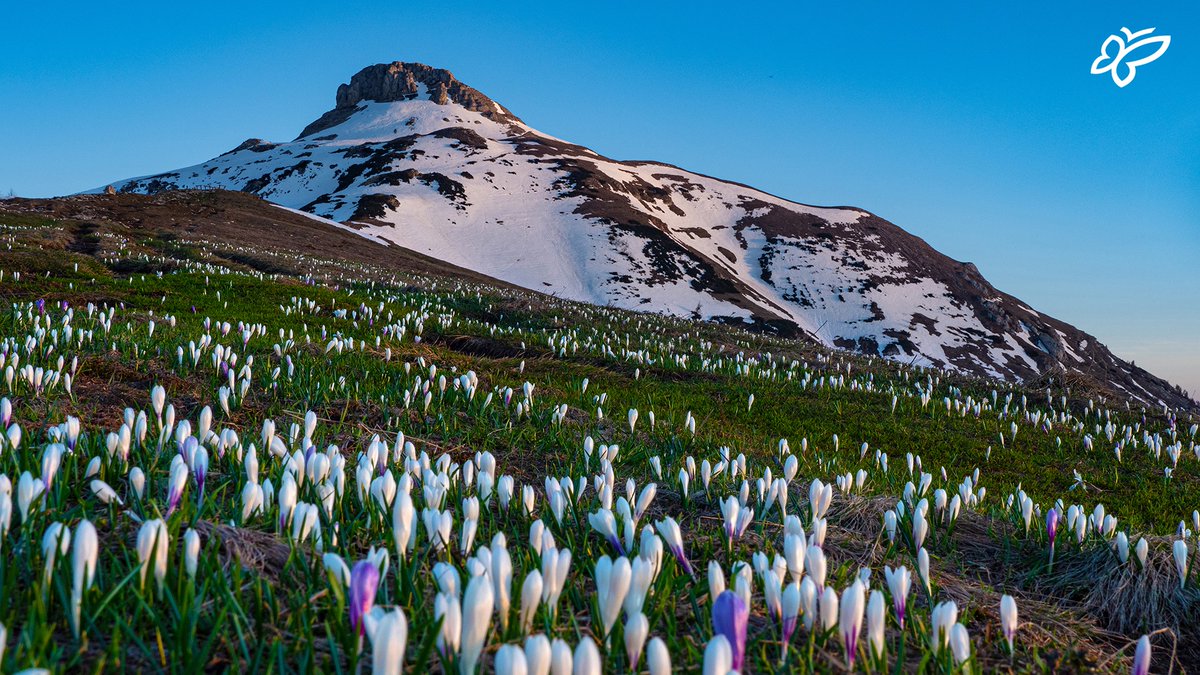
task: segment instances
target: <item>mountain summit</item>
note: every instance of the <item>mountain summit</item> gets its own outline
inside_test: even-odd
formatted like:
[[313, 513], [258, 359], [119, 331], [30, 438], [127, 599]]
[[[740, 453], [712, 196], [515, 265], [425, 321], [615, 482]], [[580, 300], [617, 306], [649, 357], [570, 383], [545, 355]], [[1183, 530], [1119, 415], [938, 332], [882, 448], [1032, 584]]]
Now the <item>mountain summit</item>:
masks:
[[1109, 392], [1148, 403], [1187, 406], [1191, 402], [1167, 382], [1116, 357], [1094, 338], [995, 289], [973, 265], [952, 260], [890, 222], [858, 208], [806, 206], [741, 185], [658, 163], [617, 161], [534, 130], [502, 106], [445, 71], [420, 64], [397, 62], [366, 67], [337, 89], [334, 107], [305, 128], [294, 141], [276, 144], [254, 138], [201, 165], [113, 183], [119, 191], [147, 193], [180, 189], [223, 189], [247, 191], [275, 203], [346, 224], [360, 234], [520, 286], [583, 301], [755, 326], [889, 359], [1013, 381], [1046, 376], [1076, 378]]
[[379, 64], [367, 67], [355, 74], [348, 83], [338, 86], [335, 107], [303, 130], [297, 140], [338, 125], [355, 113], [364, 109], [364, 103], [388, 103], [425, 100], [444, 106], [454, 104], [498, 123], [520, 123], [519, 119], [480, 92], [460, 82], [448, 71], [417, 63], [394, 62], [390, 64]]

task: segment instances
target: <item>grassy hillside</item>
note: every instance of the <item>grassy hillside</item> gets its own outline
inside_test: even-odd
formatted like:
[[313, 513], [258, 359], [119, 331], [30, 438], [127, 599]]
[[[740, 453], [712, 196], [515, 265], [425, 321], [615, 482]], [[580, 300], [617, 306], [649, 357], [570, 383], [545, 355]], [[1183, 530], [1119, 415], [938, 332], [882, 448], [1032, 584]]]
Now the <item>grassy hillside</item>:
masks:
[[[458, 670], [472, 660], [468, 624], [484, 622], [481, 663], [486, 671], [541, 652], [533, 633], [564, 642], [580, 666], [596, 648], [603, 672], [630, 672], [633, 652], [644, 671], [659, 648], [626, 650], [643, 617], [677, 669], [692, 673], [733, 644], [714, 637], [712, 614], [723, 586], [750, 610], [743, 672], [846, 669], [848, 657], [836, 613], [827, 631], [815, 602], [785, 643], [779, 597], [828, 588], [853, 606], [857, 578], [865, 598], [877, 590], [886, 607], [882, 657], [875, 655], [865, 619], [853, 668], [866, 671], [1128, 670], [1138, 636], [1151, 633], [1155, 669], [1196, 663], [1198, 590], [1189, 565], [1182, 586], [1171, 551], [1180, 539], [1194, 560], [1198, 483], [1194, 417], [1097, 398], [1050, 378], [1029, 390], [870, 360], [731, 328], [581, 305], [440, 273], [433, 262], [388, 268], [385, 258], [334, 259], [315, 252], [121, 224], [0, 213], [0, 328], [9, 432], [0, 454], [0, 621], [6, 628], [3, 669], [349, 671], [383, 662], [399, 643], [395, 607], [405, 617], [406, 669]], [[545, 579], [528, 627], [519, 618], [527, 575], [567, 549], [572, 557], [556, 607]], [[641, 609], [595, 568], [624, 555], [648, 577]], [[884, 566], [913, 572], [903, 628]], [[1012, 653], [1003, 637], [999, 607], [1004, 594], [1013, 596], [1020, 615]], [[720, 503], [730, 498], [754, 515], [731, 542]], [[1051, 508], [1061, 516], [1051, 564], [1045, 522]], [[809, 562], [802, 573], [785, 558], [802, 537]], [[934, 649], [929, 634], [936, 617], [954, 644]], [[684, 557], [671, 552], [669, 517], [681, 528]], [[619, 550], [590, 523], [615, 522]], [[92, 525], [96, 544], [95, 578], [85, 582]], [[505, 596], [512, 606], [487, 612], [482, 595]], [[395, 525], [411, 509], [411, 534], [398, 544]], [[929, 560], [930, 587], [917, 574], [922, 547]], [[355, 606], [373, 605], [360, 635]], [[451, 605], [460, 605], [464, 631], [454, 631]], [[638, 497], [649, 484], [657, 486], [641, 514]], [[1135, 545], [1144, 535], [1149, 553], [1141, 564]], [[1024, 498], [1032, 505], [1028, 532], [1021, 511]], [[914, 520], [928, 522], [926, 536], [914, 535]], [[1125, 561], [1114, 542], [1130, 542]]]

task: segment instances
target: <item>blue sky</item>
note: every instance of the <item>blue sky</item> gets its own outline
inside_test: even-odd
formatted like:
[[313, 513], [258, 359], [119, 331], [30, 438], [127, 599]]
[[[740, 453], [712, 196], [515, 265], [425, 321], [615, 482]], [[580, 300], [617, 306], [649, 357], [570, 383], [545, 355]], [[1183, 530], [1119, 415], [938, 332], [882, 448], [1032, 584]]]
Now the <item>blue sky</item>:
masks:
[[[0, 191], [32, 196], [71, 193], [122, 178], [193, 164], [230, 149], [249, 136], [286, 141], [332, 105], [336, 86], [367, 64], [405, 59], [447, 68], [539, 129], [621, 159], [653, 159], [752, 185], [804, 203], [862, 206], [904, 227], [956, 259], [973, 261], [996, 286], [1095, 335], [1121, 355], [1194, 392], [1200, 388], [1200, 7], [1184, 2], [923, 3], [918, 9], [903, 3], [573, 3], [307, 3], [285, 3], [16, 3], [4, 11], [11, 29], [0, 45]], [[1172, 35], [1170, 49], [1124, 89], [1088, 71], [1104, 39], [1124, 26]]]

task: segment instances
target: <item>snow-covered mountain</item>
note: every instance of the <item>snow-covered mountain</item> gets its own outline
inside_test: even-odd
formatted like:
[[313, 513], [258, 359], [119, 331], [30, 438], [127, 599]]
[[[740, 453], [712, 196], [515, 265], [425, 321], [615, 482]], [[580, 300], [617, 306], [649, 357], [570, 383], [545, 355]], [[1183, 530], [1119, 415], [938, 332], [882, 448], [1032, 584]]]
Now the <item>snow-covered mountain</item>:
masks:
[[1168, 383], [1116, 358], [1094, 338], [1069, 325], [1039, 313], [990, 285], [973, 265], [952, 260], [891, 223], [861, 209], [806, 206], [744, 186], [657, 163], [616, 161], [534, 130], [501, 105], [442, 70], [419, 64], [397, 62], [366, 67], [337, 89], [336, 106], [304, 129], [296, 140], [280, 144], [252, 138], [227, 153], [196, 166], [114, 183], [116, 190], [150, 193], [166, 190], [218, 188], [250, 192], [281, 205], [345, 223], [364, 235], [528, 288], [593, 303], [745, 323], [812, 336], [823, 343], [903, 361], [1013, 380], [1028, 380], [1051, 370], [1075, 371], [1138, 400], [1176, 404], [1183, 400]]

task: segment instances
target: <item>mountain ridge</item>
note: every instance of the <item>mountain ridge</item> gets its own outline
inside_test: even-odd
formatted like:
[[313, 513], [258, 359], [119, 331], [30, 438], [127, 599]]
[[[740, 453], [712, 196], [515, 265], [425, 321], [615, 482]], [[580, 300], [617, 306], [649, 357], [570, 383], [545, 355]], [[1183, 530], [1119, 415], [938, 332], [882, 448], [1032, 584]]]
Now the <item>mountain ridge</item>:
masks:
[[816, 207], [654, 160], [620, 161], [534, 130], [503, 106], [440, 69], [395, 61], [366, 67], [338, 88], [334, 106], [286, 144], [252, 139], [207, 162], [192, 167], [113, 183], [119, 191], [150, 193], [180, 189], [232, 189], [253, 193], [273, 202], [341, 222], [359, 232], [515, 285], [585, 301], [753, 325], [785, 334], [803, 334], [830, 345], [899, 360], [1009, 380], [1032, 380], [1054, 371], [1085, 373], [1140, 401], [1179, 407], [1189, 400], [1167, 382], [1115, 357], [1093, 336], [1037, 311], [991, 285], [973, 264], [954, 260], [884, 218], [855, 207]]

